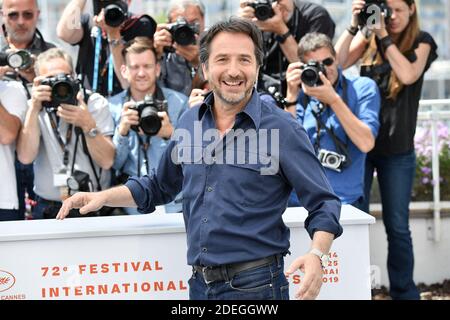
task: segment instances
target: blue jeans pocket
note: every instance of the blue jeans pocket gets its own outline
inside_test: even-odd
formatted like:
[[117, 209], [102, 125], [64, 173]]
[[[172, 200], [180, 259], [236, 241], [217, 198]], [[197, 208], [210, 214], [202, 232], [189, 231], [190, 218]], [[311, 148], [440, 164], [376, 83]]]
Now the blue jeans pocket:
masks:
[[273, 285], [272, 273], [269, 266], [264, 266], [258, 268], [249, 270], [236, 274], [230, 282], [230, 287], [235, 290], [243, 292], [253, 292], [251, 293], [260, 292], [266, 290], [272, 291]]

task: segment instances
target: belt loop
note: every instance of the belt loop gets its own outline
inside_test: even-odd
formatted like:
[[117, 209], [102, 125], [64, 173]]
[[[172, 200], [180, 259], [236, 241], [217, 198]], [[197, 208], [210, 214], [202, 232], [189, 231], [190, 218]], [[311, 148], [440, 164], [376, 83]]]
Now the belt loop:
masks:
[[276, 254], [275, 256], [277, 264], [277, 267], [280, 268], [282, 263], [281, 264], [282, 260], [282, 255], [280, 254]]
[[229, 282], [231, 279], [229, 277], [227, 265], [223, 265], [220, 267], [222, 275], [225, 281], [225, 282]]

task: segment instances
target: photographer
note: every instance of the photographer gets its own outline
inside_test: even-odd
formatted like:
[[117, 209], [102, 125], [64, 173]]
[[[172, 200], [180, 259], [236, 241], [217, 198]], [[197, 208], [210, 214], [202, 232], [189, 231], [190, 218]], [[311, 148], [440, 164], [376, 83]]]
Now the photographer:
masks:
[[198, 0], [173, 0], [169, 3], [168, 14], [168, 23], [164, 24], [158, 24], [154, 37], [154, 45], [157, 53], [160, 58], [161, 74], [159, 80], [162, 86], [175, 90], [189, 96], [196, 80], [198, 80], [197, 72], [199, 65], [199, 46], [197, 42], [198, 35], [204, 31], [205, 23], [205, 8], [202, 2]]
[[[379, 128], [378, 115], [380, 104], [380, 97], [375, 82], [365, 77], [346, 77], [338, 67], [335, 51], [330, 38], [323, 34], [311, 33], [304, 36], [298, 45], [298, 54], [301, 62], [291, 63], [287, 71], [288, 92], [286, 97], [289, 111], [297, 114], [298, 120], [304, 127], [324, 168], [328, 179], [334, 191], [340, 198], [342, 202], [360, 208], [363, 200], [364, 190], [364, 170], [366, 153], [372, 149]], [[295, 201], [297, 197], [291, 196], [291, 205], [298, 205]]]
[[137, 36], [145, 36], [152, 37], [156, 28], [156, 24], [152, 18], [146, 15], [137, 17], [128, 12], [128, 6], [126, 0], [111, 0], [107, 1], [93, 0], [94, 12], [94, 18], [89, 14], [81, 14], [87, 0], [73, 0], [66, 6], [57, 26], [57, 36], [70, 44], [79, 46], [78, 58], [76, 72], [84, 77], [83, 85], [88, 89], [106, 96], [113, 96], [128, 87], [128, 83], [121, 77], [120, 67], [123, 63], [121, 53], [124, 43]]
[[0, 221], [19, 220], [23, 220], [23, 215], [19, 211], [19, 204], [18, 195], [16, 189], [16, 174], [14, 169], [15, 151], [15, 145], [21, 125], [25, 117], [26, 107], [26, 96], [24, 90], [18, 82], [7, 82], [0, 79], [0, 175], [2, 178], [2, 182], [0, 185]]
[[[113, 122], [106, 99], [98, 94], [91, 94], [86, 104], [79, 89], [79, 84], [75, 81], [71, 57], [65, 52], [57, 48], [53, 48], [39, 55], [35, 64], [36, 77], [33, 84], [32, 97], [28, 102], [28, 109], [17, 145], [17, 152], [19, 160], [26, 164], [34, 162], [35, 176], [35, 192], [38, 196], [37, 205], [33, 212], [33, 218], [53, 218], [61, 205], [61, 201], [76, 191], [99, 190], [108, 186], [109, 178], [109, 170], [113, 163], [114, 157], [114, 146], [111, 139], [114, 127]], [[71, 216], [78, 216], [75, 212]]]
[[289, 64], [298, 61], [297, 50], [298, 43], [305, 34], [312, 32], [317, 32], [326, 34], [332, 39], [334, 35], [335, 25], [329, 14], [325, 8], [317, 4], [296, 0], [280, 0], [276, 1], [268, 0], [240, 0], [239, 16], [253, 21], [263, 31], [265, 56], [263, 65], [260, 72], [260, 77], [258, 81], [258, 90], [266, 92], [269, 86], [276, 86], [277, 90], [284, 95], [286, 92], [286, 81], [285, 72]]
[[[416, 165], [414, 139], [420, 97], [425, 73], [437, 56], [437, 46], [431, 35], [419, 29], [417, 9], [414, 0], [363, 1], [354, 0], [352, 4], [352, 18], [350, 27], [342, 34], [336, 46], [339, 59], [344, 67], [349, 67], [362, 58], [361, 73], [375, 80], [379, 88], [381, 96], [380, 129], [373, 150], [368, 154], [365, 171], [365, 196], [364, 210], [369, 211], [370, 193], [374, 170], [376, 170], [380, 189], [383, 217], [388, 239], [388, 271], [390, 282], [390, 296], [394, 299], [420, 299], [419, 293], [413, 280], [414, 255], [408, 219], [409, 215], [409, 204], [411, 196]], [[373, 19], [366, 19], [368, 6], [372, 6]], [[369, 33], [358, 32], [358, 24], [365, 26]], [[385, 10], [386, 5], [389, 10]]]
[[[1, 49], [3, 61], [0, 64], [0, 78], [9, 81], [17, 81], [21, 82], [25, 90], [27, 97], [31, 98], [30, 91], [35, 75], [34, 68], [34, 60], [37, 55], [46, 50], [56, 46], [53, 44], [45, 41], [37, 26], [40, 13], [37, 0], [3, 0], [1, 7], [1, 13], [3, 20], [2, 29], [5, 41], [5, 45]], [[25, 213], [25, 193], [27, 192], [30, 199], [34, 200], [33, 184], [34, 176], [32, 165], [23, 165], [16, 159], [15, 163], [17, 183], [17, 189], [19, 201], [19, 213], [23, 220]], [[15, 60], [22, 60], [18, 65], [11, 66], [12, 56], [17, 55]]]
[[[130, 84], [130, 88], [110, 99], [110, 109], [116, 124], [116, 129], [113, 139], [116, 149], [116, 154], [113, 167], [119, 172], [123, 181], [129, 176], [143, 176], [149, 174], [152, 170], [157, 168], [161, 157], [167, 146], [179, 116], [187, 109], [187, 97], [175, 91], [161, 87], [156, 82], [160, 72], [160, 67], [157, 61], [152, 42], [145, 38], [138, 37], [126, 44], [123, 53], [123, 58], [126, 64], [122, 66], [123, 77], [127, 79]], [[181, 200], [176, 201], [166, 205], [166, 212], [181, 212]], [[130, 214], [138, 214], [137, 210], [128, 207], [126, 211]], [[167, 109], [162, 103], [166, 101]], [[151, 102], [148, 100], [151, 95]]]

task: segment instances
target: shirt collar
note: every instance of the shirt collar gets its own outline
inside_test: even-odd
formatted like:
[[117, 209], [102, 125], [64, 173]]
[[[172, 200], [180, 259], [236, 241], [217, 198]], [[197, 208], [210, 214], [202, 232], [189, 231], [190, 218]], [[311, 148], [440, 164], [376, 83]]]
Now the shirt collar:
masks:
[[[261, 120], [261, 101], [257, 92], [256, 89], [253, 89], [252, 96], [251, 98], [243, 110], [237, 114], [246, 114], [252, 121], [257, 131], [259, 129]], [[212, 91], [206, 96], [204, 101], [200, 107], [198, 112], [198, 116], [199, 122], [203, 118], [207, 110], [210, 112], [214, 102], [214, 95]]]

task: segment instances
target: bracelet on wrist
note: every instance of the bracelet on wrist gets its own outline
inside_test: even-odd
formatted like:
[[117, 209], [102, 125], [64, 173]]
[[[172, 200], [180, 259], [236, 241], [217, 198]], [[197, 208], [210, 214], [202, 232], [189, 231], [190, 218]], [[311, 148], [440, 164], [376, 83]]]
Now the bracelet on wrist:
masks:
[[356, 35], [358, 31], [358, 27], [357, 26], [355, 27], [351, 25], [346, 29], [350, 35], [354, 36]]
[[297, 104], [297, 103], [296, 99], [295, 101], [289, 101], [285, 100], [285, 104], [284, 102], [285, 107], [289, 107]]
[[392, 38], [388, 35], [386, 36], [381, 39], [380, 40], [381, 45], [383, 49], [383, 51], [386, 51], [389, 46], [394, 44]]

